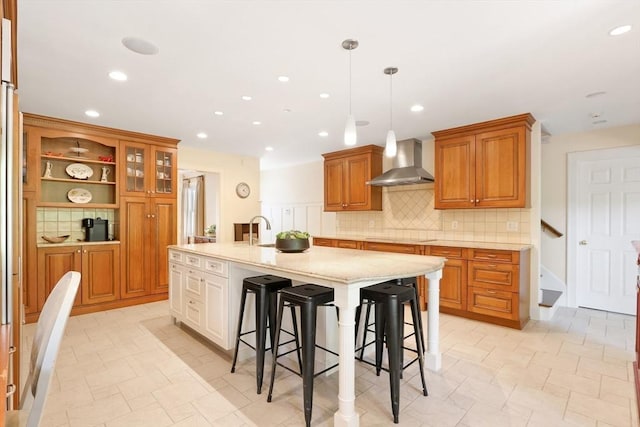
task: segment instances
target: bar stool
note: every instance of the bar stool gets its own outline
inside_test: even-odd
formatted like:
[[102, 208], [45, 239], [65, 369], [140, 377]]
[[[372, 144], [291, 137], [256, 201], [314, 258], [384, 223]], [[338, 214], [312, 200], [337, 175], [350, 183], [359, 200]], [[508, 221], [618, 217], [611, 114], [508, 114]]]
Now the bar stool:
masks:
[[[375, 343], [375, 340], [368, 343], [366, 341], [368, 332], [375, 332], [375, 330], [369, 329], [376, 324], [374, 323], [370, 323], [370, 315], [371, 307], [374, 303], [361, 296], [360, 299], [360, 304], [357, 308], [355, 317], [356, 331], [357, 331], [360, 320], [362, 306], [366, 306], [366, 310], [361, 345], [360, 347], [356, 348], [356, 352], [360, 351], [360, 355], [357, 359], [363, 362], [364, 351], [366, 347]], [[408, 322], [403, 322], [404, 324], [412, 326], [413, 331], [404, 336], [404, 340], [409, 338], [418, 332], [419, 332], [418, 336], [420, 340], [419, 345], [421, 346], [423, 354], [426, 350], [424, 336], [424, 331], [422, 323], [422, 318], [418, 310], [418, 328], [413, 327], [413, 324]], [[418, 290], [417, 287], [417, 277], [410, 277], [391, 280], [383, 283], [388, 284], [394, 284], [402, 286], [409, 286], [413, 288], [417, 299]], [[413, 311], [415, 307], [411, 306], [411, 310]], [[357, 333], [356, 335], [356, 346], [357, 344]]]
[[[275, 377], [276, 366], [278, 365], [302, 377], [303, 385], [304, 410], [306, 426], [310, 426], [311, 418], [313, 394], [313, 382], [315, 377], [334, 368], [337, 364], [324, 369], [316, 374], [314, 364], [316, 346], [338, 357], [337, 353], [316, 344], [316, 325], [317, 307], [322, 306], [328, 306], [334, 299], [334, 292], [333, 288], [310, 284], [281, 289], [276, 328], [275, 343], [274, 347], [276, 348], [272, 363], [271, 379], [267, 401], [272, 402], [272, 394]], [[301, 371], [297, 372], [276, 360], [283, 355], [278, 355], [279, 342], [284, 306], [300, 307], [301, 319], [302, 351], [302, 360]]]
[[[235, 372], [239, 346], [241, 342], [256, 351], [256, 372], [257, 394], [261, 394], [261, 389], [263, 381], [265, 350], [273, 351], [274, 347], [277, 301], [277, 291], [292, 286], [292, 280], [272, 275], [263, 275], [261, 276], [249, 277], [244, 279], [241, 300], [234, 355], [231, 369], [231, 373]], [[247, 293], [255, 293], [255, 329], [243, 332], [242, 329]], [[255, 332], [255, 347], [241, 337]], [[295, 341], [298, 347], [297, 325], [294, 318], [294, 333], [286, 332], [294, 336], [293, 340], [288, 341], [282, 345]], [[268, 350], [266, 347], [266, 334], [267, 324], [269, 329], [271, 346]], [[300, 353], [298, 357], [300, 363]]]
[[[399, 392], [400, 380], [403, 368], [418, 360], [424, 396], [428, 395], [424, 374], [423, 359], [423, 350], [420, 343], [419, 316], [416, 293], [412, 287], [386, 283], [382, 283], [360, 289], [360, 296], [375, 303], [375, 321], [376, 375], [379, 375], [382, 365], [383, 344], [386, 338], [389, 365], [388, 369], [390, 382], [391, 402], [394, 423], [399, 423]], [[417, 358], [404, 367], [403, 350], [408, 348], [403, 347], [403, 305], [406, 301], [411, 304], [414, 329], [417, 351]]]

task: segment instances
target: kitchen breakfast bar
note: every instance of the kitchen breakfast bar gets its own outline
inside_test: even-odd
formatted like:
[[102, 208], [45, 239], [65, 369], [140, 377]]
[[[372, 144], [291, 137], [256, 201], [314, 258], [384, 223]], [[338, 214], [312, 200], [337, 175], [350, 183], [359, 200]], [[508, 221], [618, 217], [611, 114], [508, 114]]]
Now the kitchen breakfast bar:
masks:
[[359, 291], [363, 287], [398, 278], [425, 276], [429, 279], [428, 295], [429, 307], [428, 314], [426, 366], [433, 370], [439, 370], [441, 365], [441, 354], [439, 348], [439, 283], [446, 258], [440, 257], [379, 252], [313, 246], [303, 253], [281, 253], [272, 247], [250, 246], [245, 243], [207, 243], [169, 246], [170, 302], [171, 314], [227, 351], [235, 344], [233, 339], [237, 322], [236, 316], [243, 277], [259, 274], [272, 274], [288, 278], [299, 283], [311, 283], [334, 288], [335, 304], [340, 310], [338, 326], [339, 369], [339, 408], [334, 417], [334, 426], [359, 426], [359, 415], [355, 409], [355, 310], [359, 303]]

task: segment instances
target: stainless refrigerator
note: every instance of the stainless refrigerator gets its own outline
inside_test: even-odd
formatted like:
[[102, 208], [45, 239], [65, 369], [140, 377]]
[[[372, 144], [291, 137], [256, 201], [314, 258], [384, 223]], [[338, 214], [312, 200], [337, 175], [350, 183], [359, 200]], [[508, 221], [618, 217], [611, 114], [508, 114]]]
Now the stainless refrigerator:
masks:
[[0, 263], [1, 278], [0, 321], [3, 324], [11, 323], [13, 313], [12, 300], [12, 287], [19, 275], [20, 255], [19, 246], [20, 224], [18, 216], [19, 208], [16, 204], [19, 199], [20, 178], [19, 165], [15, 164], [15, 159], [18, 148], [17, 143], [14, 139], [14, 119], [13, 115], [14, 87], [11, 81], [11, 21], [2, 18], [2, 58], [1, 69], [2, 87], [0, 97], [0, 114], [1, 138], [0, 163]]

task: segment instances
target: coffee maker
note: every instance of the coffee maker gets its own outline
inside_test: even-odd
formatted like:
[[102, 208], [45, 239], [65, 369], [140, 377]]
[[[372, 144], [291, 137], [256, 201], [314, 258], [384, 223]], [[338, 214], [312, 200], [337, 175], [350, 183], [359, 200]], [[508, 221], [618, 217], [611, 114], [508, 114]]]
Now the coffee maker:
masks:
[[85, 241], [108, 241], [108, 220], [99, 218], [92, 219], [94, 218], [84, 218], [82, 221], [82, 225], [85, 229]]

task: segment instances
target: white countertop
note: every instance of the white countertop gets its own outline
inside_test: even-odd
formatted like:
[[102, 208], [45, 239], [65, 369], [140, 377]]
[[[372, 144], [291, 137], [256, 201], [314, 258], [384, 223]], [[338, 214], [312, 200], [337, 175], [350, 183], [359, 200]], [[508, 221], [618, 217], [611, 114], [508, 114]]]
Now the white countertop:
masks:
[[250, 246], [246, 243], [200, 243], [169, 246], [169, 249], [176, 249], [252, 266], [274, 268], [280, 271], [308, 276], [339, 283], [351, 284], [368, 280], [384, 281], [390, 279], [419, 276], [439, 270], [444, 266], [445, 258], [431, 256], [400, 254], [393, 253], [313, 246], [303, 253], [281, 253], [272, 247]]
[[416, 239], [408, 239], [388, 237], [378, 236], [352, 235], [321, 235], [312, 237], [332, 239], [349, 240], [369, 242], [405, 244], [431, 246], [446, 246], [467, 248], [500, 250], [519, 251], [527, 250], [531, 248], [532, 244], [514, 243], [486, 242], [468, 241], [440, 240]]

